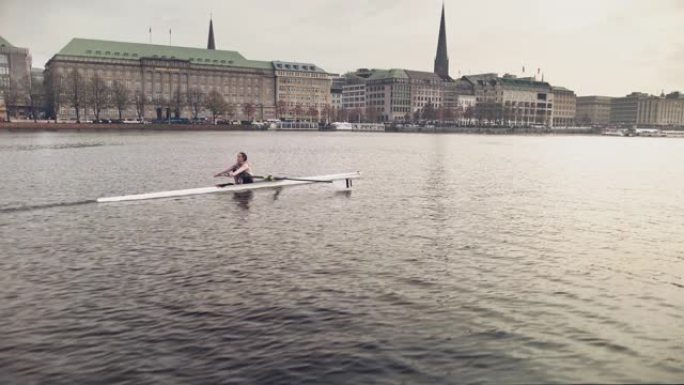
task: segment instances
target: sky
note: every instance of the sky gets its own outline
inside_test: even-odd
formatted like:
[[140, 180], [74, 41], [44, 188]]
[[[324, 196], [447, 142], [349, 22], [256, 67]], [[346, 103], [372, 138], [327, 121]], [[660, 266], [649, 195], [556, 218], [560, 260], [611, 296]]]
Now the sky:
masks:
[[[31, 49], [34, 67], [40, 67], [74, 37], [147, 43], [150, 38], [148, 31], [152, 28], [152, 43], [169, 45], [169, 28], [173, 46], [206, 47], [209, 17], [213, 15], [217, 49], [236, 50], [249, 59], [311, 62], [332, 73], [342, 73], [360, 68], [398, 68], [431, 71], [434, 64], [442, 0], [194, 0], [0, 0], [0, 35], [14, 45]], [[684, 91], [684, 0], [445, 0], [451, 76], [491, 72], [522, 75], [523, 65], [528, 76], [541, 69], [547, 82], [574, 90], [579, 95], [622, 96], [634, 91], [659, 94], [663, 91]]]

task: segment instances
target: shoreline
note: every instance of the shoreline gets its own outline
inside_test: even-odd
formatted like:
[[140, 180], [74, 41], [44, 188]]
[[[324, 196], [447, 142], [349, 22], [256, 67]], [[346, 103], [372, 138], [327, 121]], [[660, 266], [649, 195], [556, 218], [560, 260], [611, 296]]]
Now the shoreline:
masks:
[[49, 132], [117, 132], [132, 131], [145, 132], [162, 132], [166, 131], [187, 132], [195, 131], [200, 132], [240, 131], [263, 132], [364, 132], [387, 133], [414, 133], [437, 134], [461, 134], [484, 135], [589, 135], [593, 136], [601, 134], [584, 130], [554, 130], [550, 131], [537, 129], [520, 129], [512, 131], [505, 128], [466, 127], [440, 127], [385, 130], [338, 130], [282, 129], [272, 130], [244, 125], [198, 125], [176, 124], [121, 124], [61, 123], [3, 122], [0, 126], [0, 132], [24, 133]]

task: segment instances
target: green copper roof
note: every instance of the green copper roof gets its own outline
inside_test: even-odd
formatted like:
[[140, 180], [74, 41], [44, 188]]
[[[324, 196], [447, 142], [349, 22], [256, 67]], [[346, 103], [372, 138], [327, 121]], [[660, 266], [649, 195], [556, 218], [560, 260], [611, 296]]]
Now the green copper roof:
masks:
[[0, 37], [0, 47], [13, 47], [10, 43], [1, 36]]
[[377, 69], [373, 69], [372, 74], [369, 78], [369, 80], [376, 80], [381, 79], [394, 78], [407, 79], [408, 77], [405, 70], [399, 69], [393, 69], [387, 70]]
[[126, 60], [138, 60], [142, 58], [153, 58], [187, 60], [196, 64], [263, 69], [269, 70], [273, 68], [271, 62], [248, 60], [239, 53], [235, 51], [211, 50], [200, 48], [183, 47], [147, 44], [120, 42], [88, 39], [74, 38], [63, 48], [55, 56], [69, 56]]

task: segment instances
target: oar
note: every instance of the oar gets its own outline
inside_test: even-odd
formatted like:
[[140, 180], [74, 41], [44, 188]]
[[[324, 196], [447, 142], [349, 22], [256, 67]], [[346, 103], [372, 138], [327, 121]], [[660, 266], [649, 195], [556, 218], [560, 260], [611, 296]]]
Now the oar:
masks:
[[333, 183], [333, 181], [327, 180], [317, 180], [301, 178], [279, 177], [275, 177], [270, 175], [265, 177], [263, 176], [253, 176], [253, 178], [258, 179], [262, 179], [266, 181], [278, 181], [282, 180], [299, 181], [305, 182], [320, 183]]

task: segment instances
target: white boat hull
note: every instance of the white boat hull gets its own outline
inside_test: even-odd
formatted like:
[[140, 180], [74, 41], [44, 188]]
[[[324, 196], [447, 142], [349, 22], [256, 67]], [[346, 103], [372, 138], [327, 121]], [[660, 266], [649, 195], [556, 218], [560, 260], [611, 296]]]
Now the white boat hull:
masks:
[[158, 199], [217, 193], [232, 192], [241, 192], [262, 189], [269, 189], [326, 182], [330, 182], [337, 188], [347, 190], [351, 188], [352, 184], [351, 180], [362, 177], [360, 172], [353, 172], [350, 173], [294, 178], [298, 180], [282, 180], [266, 182], [258, 182], [250, 184], [236, 185], [221, 187], [216, 186], [200, 188], [170, 191], [140, 194], [115, 197], [98, 198], [97, 203], [106, 203]]

